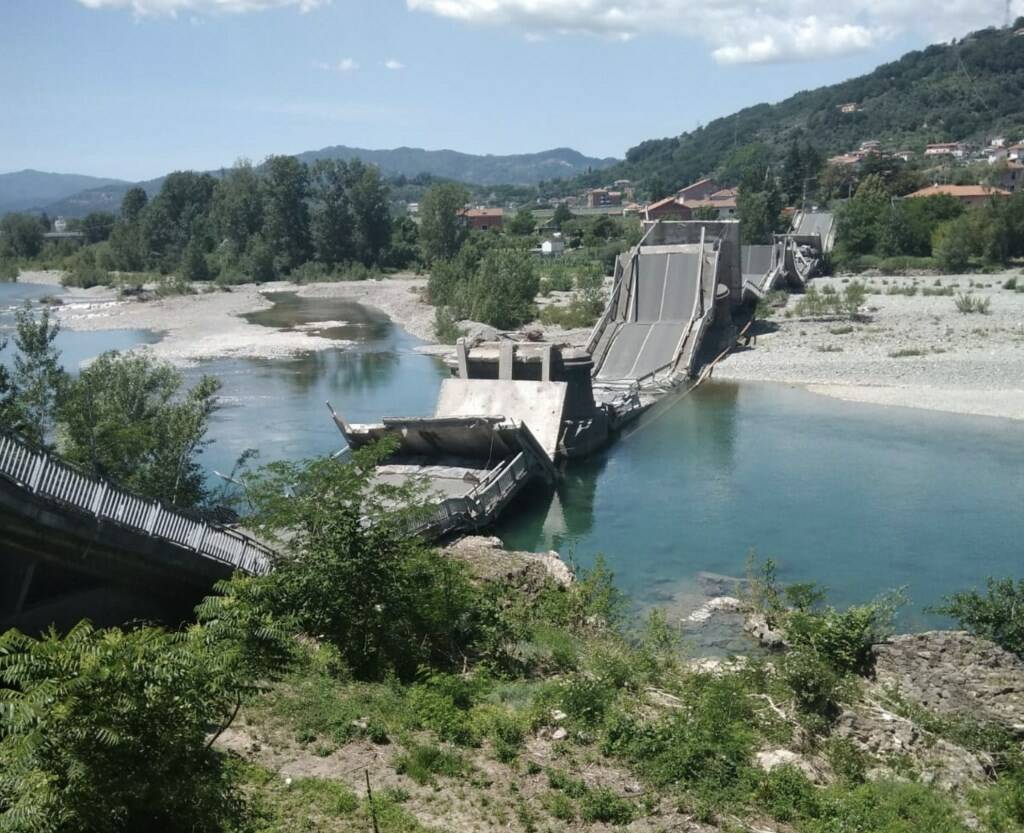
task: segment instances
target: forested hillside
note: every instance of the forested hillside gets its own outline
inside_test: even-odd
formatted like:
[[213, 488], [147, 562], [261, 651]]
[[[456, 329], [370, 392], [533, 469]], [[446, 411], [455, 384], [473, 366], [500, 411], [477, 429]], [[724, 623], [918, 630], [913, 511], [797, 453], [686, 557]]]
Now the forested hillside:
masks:
[[[1013, 33], [1024, 25], [1022, 18], [1009, 29], [986, 29], [954, 42], [910, 53], [867, 74], [838, 84], [798, 93], [777, 104], [760, 104], [719, 119], [679, 137], [646, 141], [627, 151], [626, 160], [612, 169], [580, 178], [580, 185], [596, 185], [615, 178], [633, 178], [647, 195], [661, 195], [720, 168], [732, 149], [759, 142], [774, 150], [779, 160], [794, 140], [811, 144], [827, 156], [855, 148], [863, 141], [875, 139], [892, 149], [922, 150], [930, 142], [966, 140], [985, 142], [997, 133], [1016, 139], [1024, 134], [1024, 38]], [[856, 104], [856, 112], [841, 112], [841, 105]]]
[[10, 211], [35, 210], [80, 191], [120, 184], [127, 185], [118, 180], [73, 174], [53, 173], [27, 169], [14, 172], [0, 174], [0, 214]]

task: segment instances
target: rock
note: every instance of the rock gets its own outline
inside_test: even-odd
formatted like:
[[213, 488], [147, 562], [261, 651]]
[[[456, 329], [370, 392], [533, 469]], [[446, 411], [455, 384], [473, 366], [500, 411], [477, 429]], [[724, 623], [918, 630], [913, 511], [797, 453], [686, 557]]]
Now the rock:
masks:
[[499, 330], [489, 325], [479, 322], [468, 320], [459, 321], [457, 325], [465, 334], [469, 347], [475, 346], [481, 343], [496, 341], [499, 335]]
[[493, 581], [507, 580], [528, 591], [539, 586], [548, 577], [563, 586], [572, 585], [575, 575], [555, 551], [540, 554], [505, 550], [501, 540], [495, 537], [479, 536], [466, 536], [445, 547], [444, 553], [467, 564], [475, 577], [482, 580]]
[[560, 727], [551, 732], [551, 739], [555, 741], [560, 741], [566, 739], [568, 736], [568, 731], [564, 728]]
[[934, 631], [897, 636], [875, 647], [875, 678], [879, 686], [897, 691], [900, 696], [925, 708], [943, 714], [963, 714], [975, 720], [997, 722], [1013, 730], [1021, 725], [1024, 712], [1024, 660], [990, 642], [961, 631]]
[[556, 709], [551, 712], [551, 718], [553, 722], [558, 723], [562, 722], [567, 718], [567, 714], [563, 711]]
[[757, 765], [766, 772], [770, 772], [774, 769], [781, 766], [791, 766], [797, 768], [810, 780], [815, 783], [826, 783], [829, 779], [829, 774], [826, 767], [788, 749], [781, 748], [759, 751], [755, 758]]
[[748, 657], [740, 655], [724, 659], [716, 657], [710, 657], [698, 658], [687, 661], [687, 668], [694, 673], [701, 673], [716, 676], [737, 671], [747, 667]]
[[770, 626], [765, 616], [761, 613], [752, 611], [747, 616], [744, 625], [744, 630], [758, 640], [762, 646], [771, 650], [782, 650], [787, 646], [782, 632]]
[[702, 624], [710, 619], [717, 612], [741, 612], [744, 607], [743, 602], [734, 597], [726, 596], [722, 596], [711, 599], [689, 614], [684, 621], [691, 623]]
[[832, 735], [848, 739], [860, 750], [884, 762], [891, 761], [899, 767], [895, 772], [884, 764], [868, 773], [875, 778], [903, 774], [898, 770], [908, 765], [917, 771], [921, 781], [949, 790], [984, 784], [988, 781], [993, 762], [986, 756], [977, 755], [955, 744], [924, 731], [913, 722], [876, 705], [862, 704], [845, 711], [838, 717]]

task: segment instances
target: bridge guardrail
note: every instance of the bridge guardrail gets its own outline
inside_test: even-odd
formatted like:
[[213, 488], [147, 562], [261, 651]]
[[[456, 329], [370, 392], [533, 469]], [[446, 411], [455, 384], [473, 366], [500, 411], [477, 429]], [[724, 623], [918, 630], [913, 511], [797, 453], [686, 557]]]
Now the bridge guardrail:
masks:
[[252, 574], [261, 574], [270, 571], [275, 553], [271, 549], [242, 533], [227, 527], [205, 521], [168, 507], [158, 501], [141, 498], [102, 479], [87, 475], [9, 433], [0, 433], [0, 474], [34, 494], [72, 507], [83, 513], [176, 545]]

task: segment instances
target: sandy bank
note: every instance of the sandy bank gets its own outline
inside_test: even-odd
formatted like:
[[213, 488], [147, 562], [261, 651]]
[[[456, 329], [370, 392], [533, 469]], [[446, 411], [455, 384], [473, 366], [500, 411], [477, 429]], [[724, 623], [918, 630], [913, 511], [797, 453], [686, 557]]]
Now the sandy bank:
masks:
[[[870, 292], [863, 322], [825, 321], [786, 316], [784, 309], [770, 318], [750, 349], [739, 349], [718, 365], [713, 375], [718, 379], [749, 380], [803, 384], [814, 392], [846, 400], [884, 405], [913, 407], [964, 414], [1024, 419], [1024, 293], [1001, 288], [1008, 275], [917, 278], [918, 295], [886, 294], [896, 287], [913, 286], [914, 278], [876, 277], [865, 280]], [[922, 296], [922, 288], [936, 289], [935, 281], [990, 300], [990, 314], [961, 314], [951, 296]], [[818, 290], [830, 285], [841, 291], [846, 278], [815, 279]], [[793, 310], [800, 296], [790, 297], [786, 310]]]
[[[200, 291], [196, 294], [156, 300], [120, 299], [115, 291], [100, 287], [88, 290], [69, 289], [57, 311], [61, 325], [71, 330], [88, 331], [138, 329], [162, 332], [162, 340], [150, 348], [160, 357], [178, 364], [187, 364], [206, 359], [225, 357], [277, 358], [343, 346], [344, 342], [321, 337], [303, 330], [278, 330], [250, 323], [240, 316], [272, 306], [264, 293], [280, 291], [294, 291], [305, 297], [347, 299], [377, 308], [413, 335], [428, 340], [433, 336], [434, 309], [419, 298], [425, 279], [408, 276], [397, 276], [383, 280], [298, 285], [286, 282], [234, 286], [230, 291]], [[30, 272], [20, 275], [21, 282], [59, 285], [61, 273], [57, 272]]]

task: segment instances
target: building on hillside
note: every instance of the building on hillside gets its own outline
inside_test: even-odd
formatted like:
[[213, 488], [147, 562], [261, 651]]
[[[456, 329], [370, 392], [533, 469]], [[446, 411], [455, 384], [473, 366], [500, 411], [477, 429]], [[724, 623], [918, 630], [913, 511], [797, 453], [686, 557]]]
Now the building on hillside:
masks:
[[406, 206], [407, 213], [412, 216], [418, 215], [419, 211], [419, 202], [408, 202]]
[[673, 195], [648, 205], [645, 210], [645, 220], [692, 220], [692, 210], [677, 197]]
[[854, 169], [859, 168], [863, 159], [863, 155], [855, 153], [848, 153], [831, 157], [827, 160], [827, 164], [831, 166], [852, 168]]
[[859, 148], [860, 153], [865, 154], [877, 154], [881, 152], [881, 142], [877, 140], [868, 140], [863, 142], [862, 142]]
[[909, 163], [915, 156], [914, 151], [910, 150], [901, 150], [895, 151], [892, 155], [893, 157]]
[[1005, 168], [998, 172], [997, 181], [998, 187], [1010, 192], [1015, 193], [1024, 182], [1024, 165], [1019, 162], [1008, 162], [1005, 163]]
[[722, 186], [710, 178], [705, 178], [689, 185], [676, 192], [676, 197], [681, 200], [686, 202], [703, 200], [715, 193], [722, 190]]
[[62, 233], [68, 231], [68, 227], [66, 219], [62, 216], [58, 216], [53, 223], [53, 231], [58, 233]]
[[596, 208], [621, 205], [623, 196], [622, 191], [615, 191], [605, 188], [597, 188], [589, 191], [586, 198], [588, 208]]
[[736, 218], [738, 190], [733, 188], [723, 188], [701, 200], [684, 201], [685, 206], [690, 209], [692, 213], [696, 213], [698, 209], [714, 209], [717, 213], [717, 219], [723, 220]]
[[621, 192], [625, 201], [632, 201], [635, 199], [633, 181], [626, 179], [619, 179], [614, 182], [613, 185], [614, 190]]
[[841, 113], [847, 114], [857, 113], [860, 109], [858, 104], [854, 102], [850, 102], [838, 105], [837, 108]]
[[503, 218], [504, 212], [502, 208], [492, 208], [478, 207], [480, 208], [464, 209], [460, 216], [463, 223], [473, 230], [492, 231], [501, 231], [503, 227]]
[[1003, 146], [998, 146], [996, 147], [990, 147], [987, 156], [987, 160], [989, 164], [996, 164], [1007, 160], [1009, 156], [1009, 151], [1007, 147]]
[[980, 185], [941, 185], [937, 184], [919, 190], [906, 196], [905, 199], [919, 198], [943, 195], [952, 196], [965, 205], [970, 206], [983, 204], [994, 198], [1006, 198], [1011, 195], [1008, 190]]
[[968, 148], [963, 144], [956, 141], [951, 143], [936, 143], [927, 145], [924, 156], [929, 157], [936, 157], [947, 156], [958, 159], [961, 159], [968, 154]]

